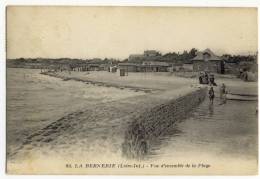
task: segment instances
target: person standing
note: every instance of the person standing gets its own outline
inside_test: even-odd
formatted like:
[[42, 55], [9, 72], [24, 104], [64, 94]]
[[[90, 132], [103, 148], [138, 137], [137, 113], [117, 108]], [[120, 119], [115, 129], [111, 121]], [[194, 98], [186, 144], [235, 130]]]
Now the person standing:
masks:
[[209, 84], [209, 77], [207, 72], [205, 72], [205, 84]]
[[215, 86], [216, 86], [214, 75], [215, 74], [210, 74], [209, 77], [209, 84]]
[[214, 96], [214, 91], [213, 87], [210, 87], [209, 94], [209, 98], [212, 105], [214, 100], [215, 94]]
[[199, 84], [203, 84], [203, 76], [202, 72], [200, 72], [199, 77]]
[[220, 88], [220, 97], [221, 103], [219, 104], [223, 104], [226, 103], [226, 93], [227, 95], [226, 87], [224, 83], [223, 82]]

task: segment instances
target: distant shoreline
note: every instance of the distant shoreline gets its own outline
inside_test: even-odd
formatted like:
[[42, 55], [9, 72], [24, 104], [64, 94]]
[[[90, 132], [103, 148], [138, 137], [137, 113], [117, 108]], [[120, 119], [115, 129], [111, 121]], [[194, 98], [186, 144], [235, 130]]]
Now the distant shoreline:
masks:
[[136, 87], [128, 85], [119, 85], [111, 83], [95, 81], [93, 80], [84, 80], [79, 78], [71, 77], [67, 77], [61, 76], [53, 72], [41, 72], [41, 74], [46, 75], [53, 77], [54, 77], [64, 80], [62, 81], [67, 81], [72, 80], [82, 82], [87, 84], [91, 84], [101, 86], [109, 87], [113, 87], [121, 89], [125, 89], [125, 88], [136, 91], [142, 91], [146, 93], [150, 93], [155, 91], [159, 91], [160, 89], [145, 88], [141, 87]]

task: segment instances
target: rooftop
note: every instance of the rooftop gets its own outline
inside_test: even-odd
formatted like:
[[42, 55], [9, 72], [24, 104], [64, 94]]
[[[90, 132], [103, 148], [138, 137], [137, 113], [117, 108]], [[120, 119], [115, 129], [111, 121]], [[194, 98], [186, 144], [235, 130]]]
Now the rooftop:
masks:
[[200, 51], [196, 53], [196, 57], [193, 58], [192, 61], [219, 61], [222, 59], [216, 55], [208, 48], [203, 51]]

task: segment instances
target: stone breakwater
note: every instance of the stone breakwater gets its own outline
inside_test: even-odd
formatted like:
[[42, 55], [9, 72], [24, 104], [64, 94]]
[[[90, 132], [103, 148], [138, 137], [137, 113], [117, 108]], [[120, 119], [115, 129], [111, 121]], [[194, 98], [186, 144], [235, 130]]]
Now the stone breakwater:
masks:
[[185, 118], [188, 113], [194, 108], [200, 104], [205, 98], [207, 93], [207, 88], [202, 88], [191, 92], [185, 95], [175, 99], [171, 100], [166, 103], [158, 105], [142, 114], [133, 120], [133, 122], [129, 125], [128, 129], [125, 134], [125, 139], [122, 148], [123, 154], [128, 158], [143, 158], [149, 151], [149, 144], [153, 142], [160, 136], [167, 134], [167, 129], [175, 123]]

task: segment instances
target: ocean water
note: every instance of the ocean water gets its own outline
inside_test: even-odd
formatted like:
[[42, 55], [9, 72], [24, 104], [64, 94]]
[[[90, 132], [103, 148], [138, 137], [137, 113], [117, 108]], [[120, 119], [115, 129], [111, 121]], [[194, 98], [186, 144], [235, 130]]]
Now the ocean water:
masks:
[[85, 84], [83, 82], [71, 81], [65, 81], [52, 77], [40, 74], [40, 70], [34, 69], [8, 68], [7, 71], [7, 151], [21, 144], [27, 136], [64, 116], [76, 111], [84, 110], [90, 105], [92, 105], [109, 102], [143, 94], [143, 92], [136, 92], [126, 89], [122, 90], [117, 88]]

